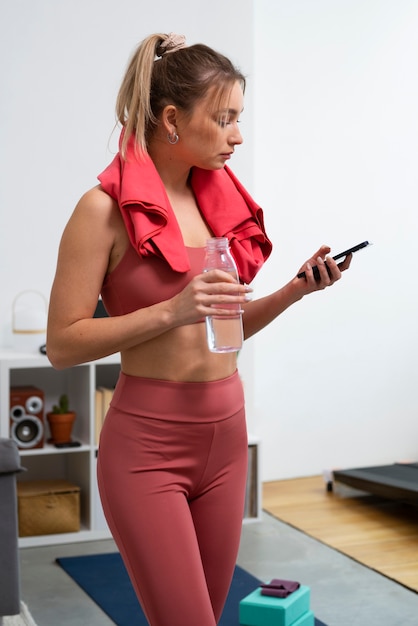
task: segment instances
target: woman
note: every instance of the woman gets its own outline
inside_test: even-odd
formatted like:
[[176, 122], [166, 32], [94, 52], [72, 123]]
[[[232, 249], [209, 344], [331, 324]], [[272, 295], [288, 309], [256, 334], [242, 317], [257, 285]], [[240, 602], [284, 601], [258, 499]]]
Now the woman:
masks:
[[[99, 177], [100, 184], [82, 196], [63, 234], [50, 304], [47, 346], [48, 357], [57, 369], [121, 352], [121, 373], [101, 435], [98, 462], [98, 479], [104, 512], [150, 626], [214, 626], [219, 620], [231, 581], [239, 544], [246, 478], [247, 446], [243, 394], [234, 353], [216, 354], [208, 351], [203, 320], [208, 314], [230, 315], [226, 304], [237, 303], [242, 306], [245, 339], [256, 333], [303, 296], [333, 284], [350, 264], [350, 257], [339, 267], [331, 258], [324, 261], [331, 248], [323, 246], [300, 268], [306, 273], [265, 298], [250, 302], [250, 282], [272, 250], [264, 229], [262, 212], [226, 165], [242, 138], [238, 125], [243, 106], [245, 78], [225, 57], [202, 45], [186, 46], [182, 36], [158, 34], [146, 38], [135, 52], [122, 83], [116, 106], [122, 131], [119, 155]], [[205, 241], [212, 236], [227, 236], [239, 270], [240, 283], [218, 269], [202, 273]], [[92, 319], [100, 293], [111, 317]], [[319, 265], [319, 281], [313, 277], [312, 265]]]

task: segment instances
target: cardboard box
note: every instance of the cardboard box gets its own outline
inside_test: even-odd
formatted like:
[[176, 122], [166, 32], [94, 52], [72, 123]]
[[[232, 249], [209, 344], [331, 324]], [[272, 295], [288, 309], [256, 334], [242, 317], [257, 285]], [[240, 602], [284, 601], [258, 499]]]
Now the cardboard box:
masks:
[[78, 532], [80, 528], [80, 487], [63, 480], [45, 480], [43, 481], [23, 481], [17, 483], [18, 505], [18, 524], [20, 537], [71, 532]]
[[239, 622], [241, 626], [309, 626], [314, 623], [313, 618], [310, 614], [310, 588], [306, 586], [301, 585], [299, 589], [285, 598], [278, 598], [261, 594], [261, 588], [258, 588], [250, 594], [241, 600], [239, 607]]

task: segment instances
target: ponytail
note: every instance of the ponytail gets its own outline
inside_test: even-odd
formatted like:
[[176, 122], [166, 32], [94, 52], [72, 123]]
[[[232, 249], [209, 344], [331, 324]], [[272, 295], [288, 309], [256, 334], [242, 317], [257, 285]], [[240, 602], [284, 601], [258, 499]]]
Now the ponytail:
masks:
[[164, 34], [154, 34], [145, 39], [139, 46], [132, 57], [121, 85], [116, 102], [116, 111], [117, 119], [124, 129], [124, 134], [121, 147], [122, 156], [125, 156], [127, 144], [130, 136], [135, 134], [136, 145], [142, 153], [147, 151], [146, 136], [149, 125], [155, 125], [156, 121], [151, 108], [151, 88], [152, 74], [157, 50], [166, 37]]

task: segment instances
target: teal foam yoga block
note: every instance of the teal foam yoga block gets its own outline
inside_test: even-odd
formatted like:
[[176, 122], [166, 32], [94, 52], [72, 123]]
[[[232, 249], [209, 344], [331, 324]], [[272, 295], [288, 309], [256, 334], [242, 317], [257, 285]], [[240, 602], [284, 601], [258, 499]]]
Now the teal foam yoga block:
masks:
[[241, 600], [239, 607], [239, 622], [241, 626], [311, 626], [314, 622], [309, 615], [308, 622], [301, 621], [300, 624], [297, 620], [304, 618], [306, 613], [310, 613], [310, 588], [306, 586], [300, 586], [298, 590], [292, 593], [287, 598], [279, 598], [270, 596], [262, 595], [260, 587]]
[[291, 624], [291, 626], [314, 626], [315, 622], [314, 613], [311, 611], [306, 611], [301, 617]]

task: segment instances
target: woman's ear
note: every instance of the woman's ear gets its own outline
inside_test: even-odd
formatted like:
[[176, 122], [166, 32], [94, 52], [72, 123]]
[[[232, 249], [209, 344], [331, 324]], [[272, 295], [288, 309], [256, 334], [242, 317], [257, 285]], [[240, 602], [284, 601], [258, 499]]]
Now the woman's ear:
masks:
[[177, 108], [173, 105], [167, 105], [163, 110], [161, 118], [164, 127], [167, 133], [172, 134], [176, 133], [177, 129]]

